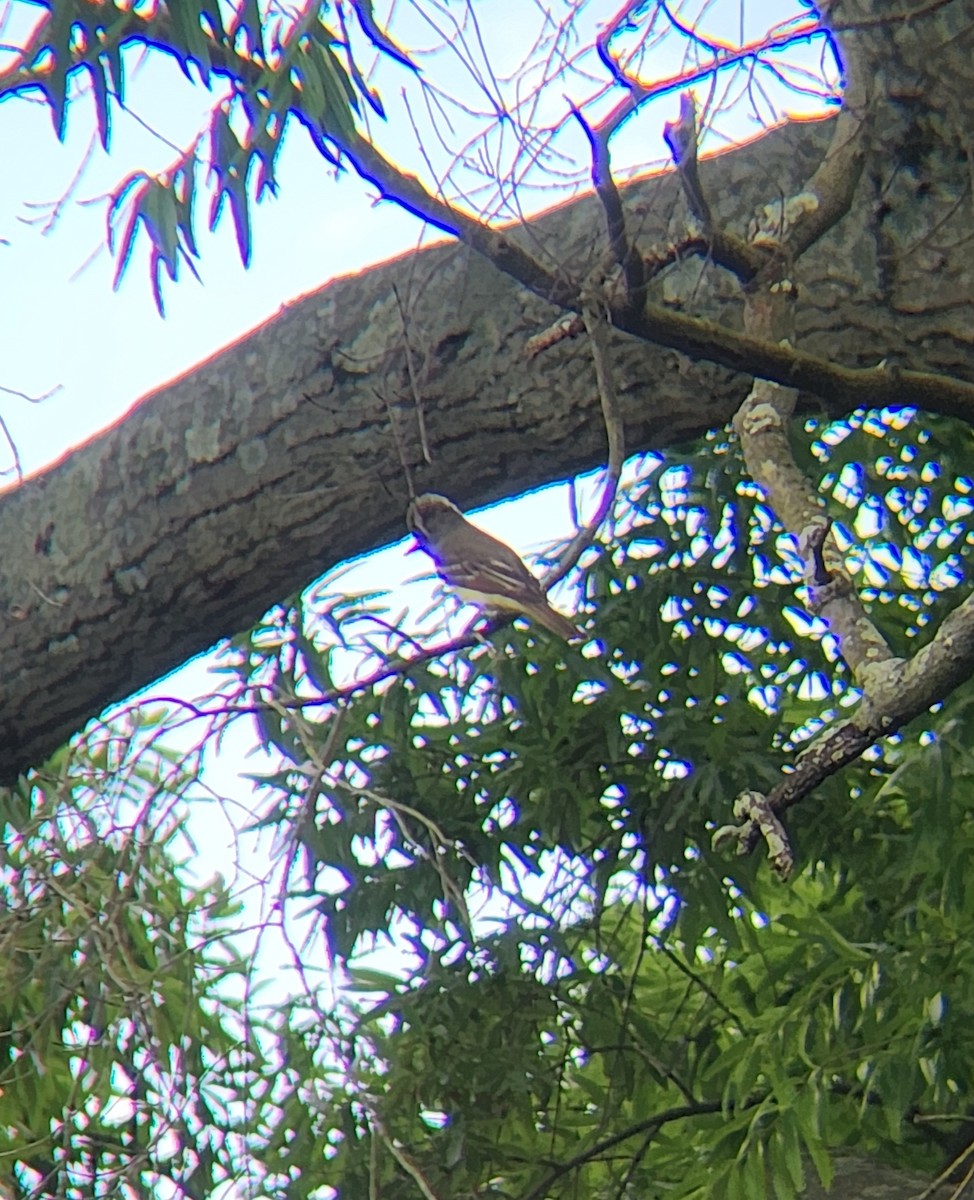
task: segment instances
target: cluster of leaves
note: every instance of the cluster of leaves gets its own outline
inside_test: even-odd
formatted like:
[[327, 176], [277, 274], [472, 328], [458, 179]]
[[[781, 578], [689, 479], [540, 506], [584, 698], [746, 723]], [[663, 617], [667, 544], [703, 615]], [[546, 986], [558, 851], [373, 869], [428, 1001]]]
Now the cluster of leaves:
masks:
[[[198, 251], [195, 231], [202, 160], [211, 176], [208, 227], [214, 229], [225, 205], [230, 212], [242, 261], [249, 264], [251, 251], [250, 200], [275, 189], [275, 164], [289, 117], [301, 122], [324, 157], [337, 166], [339, 148], [355, 138], [362, 103], [382, 118], [382, 103], [357, 66], [341, 10], [332, 14], [330, 5], [310, 6], [298, 17], [263, 19], [257, 0], [246, 0], [231, 13], [214, 0], [177, 0], [166, 5], [133, 6], [75, 0], [56, 0], [41, 17], [20, 58], [20, 65], [0, 76], [0, 93], [39, 89], [50, 110], [58, 138], [65, 138], [68, 106], [77, 100], [70, 83], [88, 81], [102, 147], [109, 149], [113, 108], [125, 105], [126, 80], [136, 48], [146, 47], [175, 59], [189, 81], [218, 91], [209, 126], [163, 173], [136, 172], [119, 184], [108, 210], [108, 244], [117, 258], [116, 287], [129, 263], [141, 227], [151, 243], [150, 271], [157, 308], [162, 312], [161, 273], [175, 280], [181, 262], [194, 272]], [[408, 66], [408, 61], [375, 25], [369, 0], [354, 5], [367, 45]]]
[[[347, 966], [361, 1002], [323, 1041], [320, 1021], [309, 1024], [321, 1169], [307, 1170], [279, 1137], [273, 1169], [350, 1196], [377, 1185], [388, 1196], [411, 1195], [417, 1171], [433, 1194], [522, 1196], [745, 1196], [798, 1195], [810, 1161], [827, 1183], [835, 1149], [853, 1147], [921, 1167], [943, 1162], [964, 1126], [971, 1072], [972, 902], [965, 864], [973, 850], [965, 693], [820, 788], [793, 823], [805, 871], [789, 889], [770, 881], [759, 860], [726, 862], [709, 845], [741, 788], [771, 786], [800, 743], [858, 701], [828, 633], [801, 608], [801, 563], [725, 443], [713, 436], [668, 465], [647, 459], [619, 503], [613, 528], [590, 553], [577, 587], [591, 642], [577, 648], [517, 624], [484, 643], [421, 662], [344, 702], [322, 703], [318, 689], [344, 651], [333, 618], [293, 608], [236, 652], [242, 684], [265, 680], [270, 648], [277, 704], [264, 728], [283, 765], [264, 782], [272, 798], [267, 821], [280, 826], [295, 855], [294, 894], [318, 912], [333, 960]], [[971, 457], [955, 426], [875, 412], [803, 434], [798, 449], [828, 498], [839, 538], [854, 528], [871, 608], [895, 647], [906, 654], [957, 600], [968, 530]], [[392, 931], [400, 951], [398, 971], [364, 969], [360, 957]], [[298, 1088], [281, 1108], [285, 1127], [308, 1121]], [[320, 700], [297, 718], [287, 705], [300, 698]]]
[[2, 794], [3, 850], [0, 884], [0, 938], [4, 967], [0, 981], [0, 1178], [5, 1195], [86, 1197], [159, 1193], [206, 1197], [219, 1179], [233, 1179], [241, 1169], [239, 1142], [251, 1093], [262, 1093], [269, 1075], [240, 1015], [238, 980], [246, 966], [231, 944], [239, 908], [220, 883], [191, 887], [173, 864], [184, 792], [192, 777], [185, 762], [161, 749], [144, 721], [139, 729], [100, 738], [82, 756], [64, 751], [30, 782]]
[[[135, 170], [113, 190], [107, 212], [107, 240], [117, 260], [116, 286], [129, 264], [141, 230], [148, 239], [150, 275], [157, 307], [163, 311], [162, 276], [175, 280], [181, 265], [194, 273], [199, 255], [196, 227], [208, 200], [207, 224], [212, 231], [224, 210], [231, 214], [241, 259], [248, 264], [251, 251], [251, 204], [276, 187], [276, 165], [287, 127], [299, 124], [328, 164], [354, 169], [379, 191], [426, 222], [479, 245], [464, 197], [478, 194], [478, 208], [503, 219], [522, 218], [526, 191], [582, 187], [592, 165], [565, 148], [539, 97], [556, 77], [568, 86], [561, 120], [618, 92], [628, 113], [617, 112], [618, 124], [673, 84], [662, 79], [653, 87], [636, 81], [659, 55], [683, 55], [688, 80], [712, 70], [723, 88], [711, 118], [746, 104], [768, 128], [784, 118], [779, 89], [793, 102], [835, 103], [834, 49], [825, 31], [812, 21], [786, 18], [769, 36], [730, 53], [720, 37], [704, 28], [716, 14], [693, 12], [693, 4], [636, 9], [604, 24], [580, 8], [564, 20], [549, 14], [523, 23], [525, 57], [510, 80], [492, 69], [483, 33], [473, 8], [420, 15], [419, 29], [437, 32], [448, 68], [442, 84], [425, 80], [416, 96], [421, 125], [410, 110], [412, 164], [403, 157], [401, 136], [381, 151], [373, 135], [387, 111], [373, 80], [377, 68], [397, 64], [407, 85], [420, 76], [414, 63], [377, 24], [371, 0], [313, 1], [291, 8], [252, 1], [183, 0], [132, 4], [119, 0], [55, 0], [42, 6], [32, 33], [0, 66], [0, 96], [40, 91], [62, 141], [72, 107], [91, 104], [103, 149], [110, 149], [113, 121], [127, 108], [128, 81], [145, 52], [175, 61], [190, 84], [215, 93], [209, 121], [163, 170]], [[826, 65], [810, 74], [801, 62], [806, 45], [820, 43]], [[452, 95], [458, 68], [469, 75], [469, 93]], [[511, 201], [506, 180], [517, 180], [518, 202]], [[590, 38], [593, 44], [578, 54], [567, 47]], [[403, 90], [382, 82], [389, 95]], [[801, 47], [795, 62], [785, 52]]]

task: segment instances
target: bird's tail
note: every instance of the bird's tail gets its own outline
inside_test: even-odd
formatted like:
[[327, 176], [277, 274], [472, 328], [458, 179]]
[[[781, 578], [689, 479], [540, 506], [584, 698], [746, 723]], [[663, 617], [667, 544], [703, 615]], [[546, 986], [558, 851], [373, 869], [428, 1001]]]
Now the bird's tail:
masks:
[[529, 607], [524, 610], [526, 615], [543, 626], [551, 632], [567, 641], [577, 640], [583, 636], [577, 626], [568, 618], [549, 605], [549, 604]]

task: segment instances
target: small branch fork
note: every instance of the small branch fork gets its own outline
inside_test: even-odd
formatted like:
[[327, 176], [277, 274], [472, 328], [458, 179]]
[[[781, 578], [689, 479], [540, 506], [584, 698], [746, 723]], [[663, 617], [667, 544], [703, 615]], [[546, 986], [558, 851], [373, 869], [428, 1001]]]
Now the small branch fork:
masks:
[[[360, 1097], [367, 1115], [371, 1134], [386, 1150], [403, 1171], [412, 1179], [424, 1200], [441, 1200], [440, 1194], [435, 1191], [419, 1165], [400, 1143], [389, 1134], [372, 1104]], [[377, 1195], [378, 1181], [374, 1175], [370, 1183], [370, 1189], [374, 1186]]]
[[591, 127], [579, 109], [572, 105], [571, 111], [589, 140], [592, 159], [592, 182], [603, 208], [610, 251], [615, 262], [621, 270], [625, 285], [625, 305], [637, 312], [644, 302], [647, 279], [644, 260], [633, 245], [627, 231], [625, 214], [622, 198], [612, 175], [609, 145], [610, 133], [602, 129], [597, 131]]
[[644, 0], [629, 0], [609, 22], [598, 39], [597, 46], [601, 61], [617, 83], [624, 87], [627, 93], [603, 119], [596, 128], [599, 134], [615, 132], [648, 101], [676, 91], [684, 91], [694, 84], [712, 78], [718, 71], [753, 61], [764, 54], [784, 49], [793, 44], [806, 41], [816, 35], [830, 32], [828, 25], [817, 16], [809, 16], [775, 26], [765, 37], [738, 48], [726, 49], [715, 45], [709, 48], [712, 56], [709, 62], [694, 71], [686, 71], [646, 84], [628, 74], [612, 54], [610, 44], [620, 29], [626, 25], [636, 10], [644, 6]]
[[[786, 836], [777, 821], [790, 807], [807, 798], [824, 780], [851, 763], [879, 739], [891, 735], [914, 718], [930, 709], [958, 686], [969, 681], [974, 670], [974, 596], [970, 596], [946, 618], [934, 639], [908, 660], [891, 658], [871, 673], [860, 706], [850, 720], [826, 732], [798, 758], [792, 770], [766, 797], [748, 791], [735, 804], [736, 826], [724, 826], [716, 831], [712, 840], [716, 848], [735, 848], [742, 856], [751, 853], [764, 835], [774, 867], [784, 876], [790, 873], [794, 859]], [[768, 837], [766, 827], [769, 819], [774, 821], [783, 838], [778, 842]]]

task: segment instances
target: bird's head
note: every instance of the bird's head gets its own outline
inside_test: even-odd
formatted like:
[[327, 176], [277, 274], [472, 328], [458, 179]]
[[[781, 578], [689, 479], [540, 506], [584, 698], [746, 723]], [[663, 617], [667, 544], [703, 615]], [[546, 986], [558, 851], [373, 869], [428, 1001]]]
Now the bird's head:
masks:
[[409, 504], [406, 515], [406, 525], [424, 545], [435, 543], [446, 533], [465, 523], [465, 518], [457, 506], [445, 496], [435, 493], [426, 493], [414, 498]]

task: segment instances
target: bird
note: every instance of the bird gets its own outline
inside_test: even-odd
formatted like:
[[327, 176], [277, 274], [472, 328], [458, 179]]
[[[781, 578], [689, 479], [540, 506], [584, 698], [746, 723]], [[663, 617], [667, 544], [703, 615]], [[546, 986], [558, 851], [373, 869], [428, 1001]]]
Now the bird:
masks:
[[526, 616], [567, 641], [581, 637], [580, 631], [569, 619], [551, 606], [539, 581], [512, 548], [468, 521], [459, 508], [445, 496], [437, 493], [425, 493], [414, 498], [407, 508], [406, 523], [421, 547], [434, 561], [438, 575], [460, 598], [488, 610], [514, 613]]

